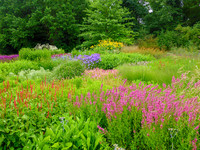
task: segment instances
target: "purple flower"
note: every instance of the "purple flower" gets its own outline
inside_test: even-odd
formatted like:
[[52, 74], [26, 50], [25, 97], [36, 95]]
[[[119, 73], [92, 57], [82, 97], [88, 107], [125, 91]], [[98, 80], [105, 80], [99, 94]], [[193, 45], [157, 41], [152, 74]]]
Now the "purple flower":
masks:
[[0, 55], [0, 62], [5, 62], [17, 59], [19, 56], [20, 55], [15, 54], [17, 55]]

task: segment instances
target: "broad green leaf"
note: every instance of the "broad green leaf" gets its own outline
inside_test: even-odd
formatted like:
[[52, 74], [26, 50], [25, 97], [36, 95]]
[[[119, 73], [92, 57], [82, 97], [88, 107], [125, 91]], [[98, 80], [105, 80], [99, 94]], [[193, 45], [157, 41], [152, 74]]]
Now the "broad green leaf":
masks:
[[61, 150], [67, 150], [71, 147], [72, 147], [73, 144], [71, 142], [67, 142], [69, 143], [66, 143], [64, 148]]
[[1, 135], [0, 140], [0, 147], [5, 138], [4, 135]]
[[55, 148], [59, 148], [60, 146], [59, 142], [55, 143], [54, 144], [52, 147]]

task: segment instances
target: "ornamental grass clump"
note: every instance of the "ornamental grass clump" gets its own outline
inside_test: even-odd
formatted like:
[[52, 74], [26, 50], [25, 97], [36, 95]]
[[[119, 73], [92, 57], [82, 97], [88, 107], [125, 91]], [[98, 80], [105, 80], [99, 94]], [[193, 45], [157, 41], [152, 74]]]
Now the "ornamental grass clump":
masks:
[[76, 76], [80, 76], [84, 73], [85, 67], [80, 60], [66, 60], [66, 61], [59, 65], [60, 66], [55, 67], [52, 73], [53, 73], [53, 77], [51, 78], [55, 79], [59, 79], [58, 80], [62, 79], [73, 78]]

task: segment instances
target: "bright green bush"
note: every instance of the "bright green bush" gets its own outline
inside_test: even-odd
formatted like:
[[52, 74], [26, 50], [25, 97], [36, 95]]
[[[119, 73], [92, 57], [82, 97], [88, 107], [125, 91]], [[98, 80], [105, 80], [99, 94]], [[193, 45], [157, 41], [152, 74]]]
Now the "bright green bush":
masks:
[[32, 138], [31, 142], [27, 143], [24, 148], [29, 148], [31, 147], [33, 149], [37, 148], [44, 149], [49, 149], [53, 148], [58, 149], [86, 149], [90, 150], [100, 149], [101, 145], [100, 144], [101, 141], [103, 141], [103, 135], [99, 132], [98, 131], [97, 125], [99, 125], [94, 121], [90, 121], [90, 119], [84, 120], [86, 119], [76, 117], [74, 121], [72, 116], [65, 114], [66, 115], [62, 115], [62, 117], [58, 118], [59, 117], [55, 118], [58, 120], [55, 124], [50, 126], [46, 128], [46, 132], [43, 136], [42, 134], [36, 138]]
[[85, 69], [85, 67], [82, 63], [81, 61], [77, 60], [71, 60], [67, 61], [54, 68], [53, 73], [53, 78], [58, 79], [60, 79], [65, 78], [63, 79], [70, 78], [74, 78], [76, 76], [81, 76]]
[[51, 58], [51, 51], [46, 49], [41, 50], [37, 50], [28, 48], [22, 48], [19, 52], [19, 60], [26, 60], [37, 61], [46, 60], [50, 60]]
[[7, 62], [3, 63], [0, 63], [0, 72], [4, 73], [3, 74], [7, 75], [11, 72], [15, 74], [19, 74], [17, 73], [20, 72], [22, 70], [34, 69], [37, 70], [39, 69], [39, 67], [37, 63], [37, 62], [30, 61], [26, 60], [20, 60], [12, 62], [8, 63]]
[[1, 84], [4, 80], [5, 82], [6, 77], [0, 72], [0, 82]]
[[135, 53], [129, 54], [121, 53], [119, 54], [111, 54], [101, 55], [101, 60], [98, 64], [97, 66], [98, 68], [107, 69], [111, 69], [115, 68], [120, 65], [127, 63], [134, 63], [142, 61], [149, 61], [154, 60], [154, 57], [149, 55], [144, 55]]
[[88, 50], [79, 50], [73, 49], [71, 53], [72, 56], [75, 57], [73, 56], [86, 55], [90, 55], [96, 53], [94, 51]]
[[53, 70], [53, 68], [57, 67], [59, 64], [60, 66], [60, 64], [65, 62], [66, 61], [62, 59], [58, 59], [52, 60], [53, 59], [49, 60], [42, 60], [37, 62], [39, 67], [41, 67], [45, 69], [45, 70], [50, 69], [48, 70]]
[[49, 50], [51, 51], [51, 55], [60, 54], [64, 54], [66, 52], [62, 49], [59, 49], [55, 50]]

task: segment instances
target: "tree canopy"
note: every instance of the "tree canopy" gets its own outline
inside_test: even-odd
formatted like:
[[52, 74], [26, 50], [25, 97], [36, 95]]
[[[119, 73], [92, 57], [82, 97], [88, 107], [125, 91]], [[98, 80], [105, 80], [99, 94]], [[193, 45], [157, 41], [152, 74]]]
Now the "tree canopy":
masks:
[[200, 0], [0, 0], [0, 53], [3, 54], [16, 53], [23, 47], [33, 47], [38, 43], [48, 43], [64, 49], [67, 52], [80, 45], [83, 46], [88, 46], [95, 43], [99, 40], [106, 39], [111, 39], [129, 44], [134, 43], [134, 36], [136, 39], [139, 32], [142, 36], [145, 30], [145, 34], [151, 34], [158, 35], [167, 31], [175, 30], [178, 25], [185, 27], [190, 26], [191, 28], [200, 21]]

